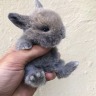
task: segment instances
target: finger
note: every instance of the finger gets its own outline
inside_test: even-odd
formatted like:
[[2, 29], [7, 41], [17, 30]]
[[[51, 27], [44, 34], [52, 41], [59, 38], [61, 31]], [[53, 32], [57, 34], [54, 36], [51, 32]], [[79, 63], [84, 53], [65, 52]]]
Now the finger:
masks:
[[44, 74], [46, 75], [47, 82], [48, 81], [55, 79], [56, 75], [56, 73], [48, 73]]

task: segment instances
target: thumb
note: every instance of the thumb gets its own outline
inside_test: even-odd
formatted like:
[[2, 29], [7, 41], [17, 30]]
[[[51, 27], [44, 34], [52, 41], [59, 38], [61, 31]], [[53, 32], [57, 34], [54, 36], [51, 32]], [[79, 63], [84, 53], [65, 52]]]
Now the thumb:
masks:
[[3, 56], [3, 57], [0, 61], [0, 62], [4, 62], [0, 64], [2, 64], [2, 67], [3, 65], [5, 69], [5, 65], [10, 68], [19, 68], [17, 67], [21, 68], [25, 68], [24, 67], [26, 64], [27, 63], [38, 57], [39, 57], [47, 53], [50, 49], [41, 47], [41, 46], [36, 45], [34, 46], [33, 47], [31, 50], [18, 50], [14, 49], [9, 52], [10, 53], [5, 54], [5, 56]]

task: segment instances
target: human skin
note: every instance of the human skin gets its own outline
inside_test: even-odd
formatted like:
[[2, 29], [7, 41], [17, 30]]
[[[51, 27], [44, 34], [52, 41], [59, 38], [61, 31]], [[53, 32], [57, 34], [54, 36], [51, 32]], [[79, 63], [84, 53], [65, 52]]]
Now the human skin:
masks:
[[[34, 92], [38, 89], [37, 88], [33, 88], [24, 84], [22, 80], [23, 80], [24, 74], [24, 68], [27, 63], [36, 58], [45, 54], [49, 51], [51, 50], [49, 49], [47, 49], [36, 45], [30, 50], [19, 50], [19, 51], [14, 48], [13, 48], [4, 55], [0, 60], [0, 96], [33, 96]], [[54, 73], [46, 73], [46, 78], [48, 81], [54, 79], [56, 74]]]

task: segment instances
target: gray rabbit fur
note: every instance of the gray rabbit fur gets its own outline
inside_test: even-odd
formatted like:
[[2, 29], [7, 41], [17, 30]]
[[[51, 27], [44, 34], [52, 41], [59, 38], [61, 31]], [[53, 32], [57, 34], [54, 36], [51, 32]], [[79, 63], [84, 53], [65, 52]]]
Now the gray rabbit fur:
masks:
[[65, 31], [64, 26], [61, 19], [58, 14], [53, 11], [46, 9], [45, 10], [39, 0], [35, 0], [36, 4], [36, 8], [30, 16], [20, 15], [16, 13], [10, 13], [8, 16], [9, 18], [12, 22], [14, 24], [18, 27], [22, 29], [23, 29], [23, 34], [19, 40], [17, 41], [16, 45], [16, 49], [20, 50], [27, 49], [31, 49], [33, 45], [39, 45], [43, 47], [50, 48], [51, 48], [51, 51], [46, 54], [45, 55], [38, 58], [28, 63], [25, 68], [25, 73], [24, 80], [25, 84], [26, 84], [33, 87], [38, 87], [46, 83], [45, 72], [55, 72], [57, 77], [60, 79], [61, 78], [65, 78], [69, 76], [77, 67], [78, 63], [77, 61], [72, 61], [66, 64], [65, 64], [63, 60], [60, 59], [60, 55], [56, 47], [57, 43], [58, 45], [62, 39], [65, 38]]

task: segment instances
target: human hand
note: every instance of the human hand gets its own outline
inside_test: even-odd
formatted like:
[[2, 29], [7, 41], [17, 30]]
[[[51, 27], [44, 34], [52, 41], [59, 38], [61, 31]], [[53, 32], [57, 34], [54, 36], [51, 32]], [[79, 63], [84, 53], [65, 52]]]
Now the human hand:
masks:
[[[36, 90], [36, 88], [28, 87], [30, 86], [25, 85], [22, 81], [24, 74], [24, 68], [27, 63], [28, 62], [34, 59], [47, 53], [50, 49], [43, 48], [39, 46], [35, 45], [31, 50], [22, 50], [16, 51], [18, 50], [13, 49], [2, 57], [0, 60], [0, 96], [32, 96]], [[46, 73], [46, 78], [47, 80], [51, 80], [55, 78], [55, 74], [53, 73]]]

